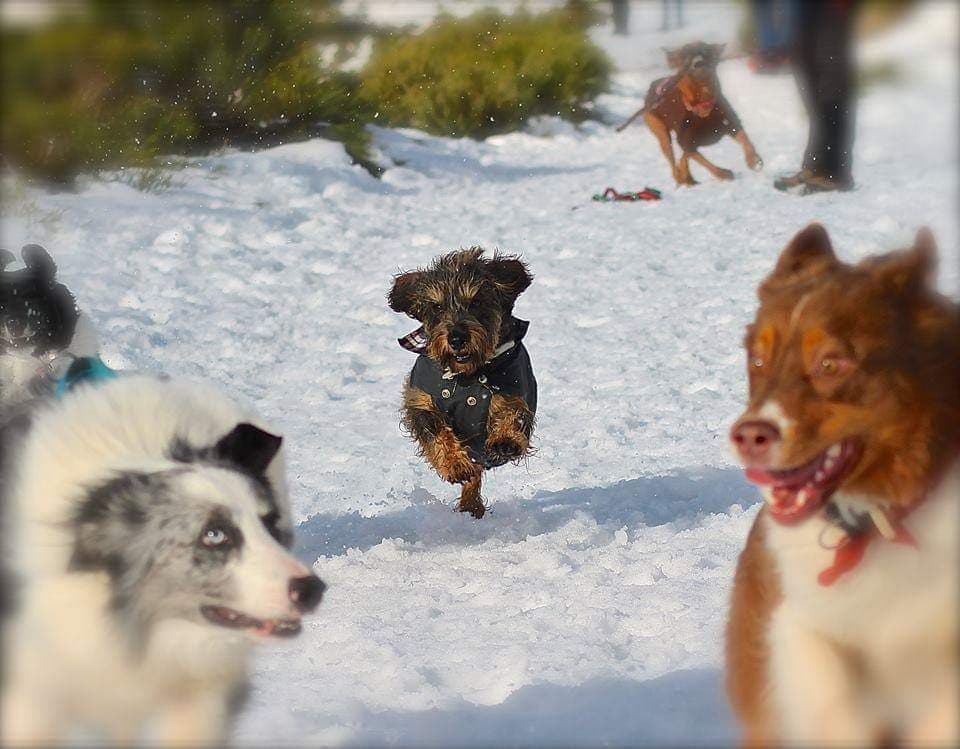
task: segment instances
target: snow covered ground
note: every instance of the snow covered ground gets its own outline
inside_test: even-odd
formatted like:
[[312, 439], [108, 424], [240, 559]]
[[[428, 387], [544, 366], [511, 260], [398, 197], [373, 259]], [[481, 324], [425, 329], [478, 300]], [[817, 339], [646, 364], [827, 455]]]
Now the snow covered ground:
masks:
[[[165, 193], [147, 194], [118, 183], [85, 182], [76, 193], [25, 192], [3, 208], [2, 247], [42, 242], [61, 264], [61, 274], [100, 327], [106, 360], [117, 367], [162, 371], [212, 381], [251, 403], [279, 425], [288, 439], [300, 552], [330, 584], [329, 597], [298, 640], [264, 648], [256, 664], [251, 701], [236, 730], [241, 742], [398, 746], [702, 744], [728, 743], [736, 735], [720, 687], [723, 622], [731, 572], [758, 500], [731, 461], [724, 436], [746, 393], [739, 340], [755, 306], [755, 287], [792, 234], [812, 219], [824, 222], [846, 260], [907, 244], [919, 224], [932, 225], [941, 245], [940, 287], [957, 296], [957, 5], [924, 5], [900, 26], [863, 47], [864, 61], [892, 60], [901, 77], [865, 90], [859, 106], [854, 193], [801, 198], [772, 190], [773, 175], [796, 167], [805, 139], [804, 117], [791, 77], [754, 77], [741, 59], [721, 65], [724, 88], [767, 164], [763, 174], [749, 173], [732, 141], [708, 150], [712, 159], [737, 171], [737, 181], [675, 191], [652, 136], [639, 126], [617, 135], [609, 125], [591, 121], [578, 128], [551, 118], [484, 142], [436, 138], [411, 130], [376, 130], [376, 144], [387, 171], [379, 182], [350, 163], [339, 145], [317, 140], [250, 154], [233, 152], [194, 161]], [[398, 431], [398, 395], [412, 359], [394, 340], [416, 324], [389, 311], [384, 300], [393, 273], [426, 262], [438, 252], [472, 244], [523, 253], [537, 277], [516, 311], [532, 322], [527, 341], [541, 389], [535, 457], [490, 473], [485, 492], [493, 511], [479, 522], [450, 511], [455, 490], [438, 479]], [[738, 24], [735, 7], [688, 4], [688, 30], [660, 36], [640, 12], [627, 40], [595, 32], [624, 70], [597, 106], [612, 123], [634, 111], [652, 78], [663, 71], [657, 46], [700, 36], [729, 39]], [[595, 204], [589, 197], [607, 186], [665, 189], [660, 204]]]

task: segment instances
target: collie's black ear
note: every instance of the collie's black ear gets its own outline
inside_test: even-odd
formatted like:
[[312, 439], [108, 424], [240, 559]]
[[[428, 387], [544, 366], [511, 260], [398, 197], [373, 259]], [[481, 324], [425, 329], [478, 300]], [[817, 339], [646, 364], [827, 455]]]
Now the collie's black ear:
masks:
[[488, 261], [487, 268], [493, 276], [498, 289], [512, 300], [514, 300], [531, 285], [533, 279], [526, 265], [519, 257], [496, 255], [492, 260]]
[[31, 244], [23, 247], [21, 254], [27, 268], [38, 278], [45, 281], [52, 281], [56, 274], [57, 269], [56, 265], [47, 251], [39, 245]]
[[212, 453], [218, 458], [239, 466], [256, 474], [263, 474], [279, 450], [282, 442], [282, 437], [267, 432], [249, 423], [241, 423], [217, 442]]
[[388, 304], [392, 310], [415, 318], [414, 310], [416, 289], [423, 275], [423, 271], [411, 271], [395, 277], [393, 285], [388, 295]]

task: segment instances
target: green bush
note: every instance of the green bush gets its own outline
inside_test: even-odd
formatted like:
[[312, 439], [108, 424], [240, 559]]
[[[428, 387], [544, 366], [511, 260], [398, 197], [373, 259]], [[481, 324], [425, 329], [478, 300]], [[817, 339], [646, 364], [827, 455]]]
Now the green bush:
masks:
[[482, 11], [465, 19], [443, 17], [417, 36], [381, 41], [362, 73], [361, 98], [367, 107], [377, 112], [380, 123], [411, 126], [439, 134], [457, 136], [481, 136], [513, 129], [533, 115], [552, 114], [575, 119], [583, 117], [582, 105], [606, 88], [611, 65], [604, 53], [591, 43], [581, 25], [574, 22], [564, 11], [506, 16], [490, 11]]
[[355, 157], [362, 157], [367, 143], [354, 78], [324, 70], [319, 62], [311, 13], [317, 11], [318, 2], [274, 2], [270, 0], [213, 0], [205, 3], [176, 0], [141, 0], [119, 3], [112, 0], [92, 0], [84, 16], [65, 18], [49, 26], [24, 31], [4, 30], [2, 37], [2, 99], [0, 103], [0, 148], [5, 160], [28, 174], [67, 183], [79, 172], [124, 165], [150, 165], [161, 154], [191, 153], [224, 145], [250, 145], [323, 132], [344, 141]]

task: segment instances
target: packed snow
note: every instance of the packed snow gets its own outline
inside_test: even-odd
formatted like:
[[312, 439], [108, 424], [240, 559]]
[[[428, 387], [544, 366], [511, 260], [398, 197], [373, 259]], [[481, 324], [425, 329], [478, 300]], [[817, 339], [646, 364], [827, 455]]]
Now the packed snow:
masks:
[[[790, 76], [754, 76], [741, 57], [721, 64], [723, 86], [767, 166], [751, 174], [730, 139], [706, 151], [711, 159], [738, 172], [736, 181], [721, 184], [696, 170], [701, 186], [677, 190], [652, 135], [640, 126], [616, 135], [612, 127], [639, 106], [650, 80], [665, 73], [658, 46], [701, 37], [719, 41], [736, 34], [739, 6], [687, 4], [687, 29], [659, 34], [650, 4], [638, 7], [631, 37], [594, 32], [621, 68], [611, 91], [596, 102], [600, 120], [575, 125], [543, 117], [521, 132], [478, 141], [435, 137], [409, 129], [374, 129], [376, 156], [387, 170], [379, 181], [351, 163], [340, 145], [320, 140], [191, 160], [165, 192], [145, 193], [120, 183], [86, 179], [74, 193], [22, 189], [4, 208], [2, 247], [41, 242], [59, 262], [60, 274], [99, 326], [106, 361], [118, 368], [158, 371], [214, 382], [264, 413], [286, 435], [300, 555], [329, 583], [328, 597], [297, 640], [264, 646], [255, 662], [251, 698], [234, 732], [239, 742], [377, 746], [718, 744], [734, 740], [735, 729], [722, 692], [722, 635], [732, 570], [758, 503], [727, 450], [726, 433], [746, 394], [740, 338], [755, 309], [755, 288], [791, 235], [813, 219], [825, 223], [845, 260], [906, 245], [921, 224], [931, 225], [941, 245], [940, 287], [957, 296], [957, 5], [927, 4], [860, 50], [863, 62], [892, 61], [899, 76], [865, 89], [859, 102], [854, 192], [800, 198], [772, 190], [773, 175], [797, 167], [807, 132], [802, 107]], [[393, 275], [451, 249], [474, 245], [523, 254], [537, 278], [516, 309], [531, 325], [526, 341], [541, 388], [534, 457], [488, 474], [484, 492], [492, 510], [481, 522], [451, 511], [457, 489], [440, 481], [398, 429], [399, 389], [414, 359], [395, 342], [417, 324], [390, 311], [384, 300]], [[608, 186], [637, 191], [647, 185], [664, 190], [661, 203], [593, 203], [590, 196]]]

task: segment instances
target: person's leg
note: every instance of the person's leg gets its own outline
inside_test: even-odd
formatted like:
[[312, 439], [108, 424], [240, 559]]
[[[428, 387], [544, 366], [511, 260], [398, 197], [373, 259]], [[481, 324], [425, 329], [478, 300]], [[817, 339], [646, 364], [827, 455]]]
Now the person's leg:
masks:
[[774, 17], [774, 0], [752, 0], [751, 5], [756, 30], [758, 46], [758, 52], [761, 56], [769, 53], [776, 47], [778, 40], [778, 31], [775, 26]]
[[853, 3], [847, 2], [803, 3], [801, 11], [800, 47], [798, 65], [806, 90], [802, 88], [810, 121], [810, 133], [803, 166], [815, 175], [840, 184], [852, 183], [852, 162], [854, 103], [852, 95], [853, 80], [851, 38], [853, 27]]
[[821, 68], [820, 92], [818, 98], [818, 105], [822, 136], [822, 173], [835, 182], [846, 184], [852, 183], [852, 156], [854, 129], [854, 103], [853, 88], [854, 80], [852, 42], [854, 2], [826, 4], [821, 43], [818, 64]]

